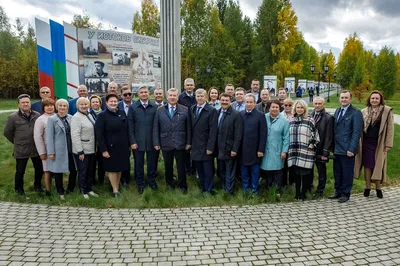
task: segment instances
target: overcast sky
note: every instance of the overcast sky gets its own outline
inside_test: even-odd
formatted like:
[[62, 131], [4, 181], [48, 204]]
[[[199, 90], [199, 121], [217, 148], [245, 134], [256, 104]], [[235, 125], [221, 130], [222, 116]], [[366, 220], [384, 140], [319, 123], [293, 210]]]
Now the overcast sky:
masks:
[[[400, 43], [399, 39], [400, 29], [400, 0], [292, 0], [293, 7], [298, 17], [298, 26], [304, 36], [306, 41], [318, 50], [322, 49], [327, 53], [331, 48], [337, 57], [343, 47], [343, 43], [346, 37], [355, 32], [360, 36], [366, 48], [378, 52], [385, 45], [392, 47], [396, 52], [400, 52]], [[73, 14], [81, 14], [84, 9], [95, 19], [101, 19], [105, 28], [116, 27], [122, 31], [130, 32], [133, 14], [140, 9], [140, 0], [116, 0], [112, 1], [106, 0], [0, 0], [0, 4], [12, 20], [19, 17], [26, 23], [34, 23], [34, 17], [45, 19], [51, 18], [59, 22], [71, 22]], [[254, 20], [259, 6], [263, 0], [239, 0], [244, 14]]]

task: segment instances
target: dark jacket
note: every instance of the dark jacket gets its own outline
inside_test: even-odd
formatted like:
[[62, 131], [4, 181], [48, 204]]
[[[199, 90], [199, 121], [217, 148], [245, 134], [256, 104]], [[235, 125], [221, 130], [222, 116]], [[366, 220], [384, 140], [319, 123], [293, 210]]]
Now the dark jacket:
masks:
[[168, 104], [158, 108], [154, 118], [153, 133], [153, 146], [160, 146], [162, 150], [166, 151], [177, 150], [185, 150], [185, 145], [191, 145], [191, 118], [189, 114], [188, 108], [182, 105], [178, 104], [176, 105], [176, 109], [171, 119], [169, 115]]
[[240, 112], [240, 114], [243, 120], [243, 133], [241, 153], [241, 164], [250, 166], [251, 165], [260, 164], [262, 158], [257, 157], [257, 153], [260, 152], [264, 153], [266, 144], [267, 132], [267, 128], [265, 115], [261, 112], [254, 109], [252, 112], [248, 113], [247, 110]]
[[206, 103], [204, 107], [201, 111], [198, 117], [196, 118], [197, 105], [192, 106], [190, 110], [191, 119], [192, 125], [192, 138], [191, 159], [194, 161], [198, 161], [213, 160], [213, 155], [207, 155], [206, 150], [214, 151], [216, 143], [217, 138], [218, 126], [218, 117], [216, 109]]
[[[320, 113], [320, 115], [318, 119], [314, 119], [315, 123], [315, 125], [319, 134], [320, 141], [317, 145], [316, 148], [316, 152], [317, 160], [319, 160], [319, 156], [329, 157], [328, 156], [331, 150], [332, 152], [333, 146], [333, 135], [334, 121], [334, 117], [328, 113], [327, 113], [324, 108]], [[312, 111], [311, 116], [311, 117], [315, 118], [315, 111]]]
[[13, 155], [16, 159], [22, 159], [39, 156], [35, 145], [34, 138], [34, 128], [35, 122], [40, 115], [40, 114], [32, 110], [30, 115], [29, 120], [23, 116], [21, 110], [16, 111], [8, 117], [4, 130], [4, 135], [10, 142], [14, 144]]
[[[118, 104], [117, 106], [119, 110], [121, 110], [125, 112], [124, 103], [124, 102], [122, 99]], [[136, 102], [132, 100], [131, 105]], [[127, 113], [126, 115], [128, 115]], [[139, 101], [140, 103], [140, 100]]]
[[270, 103], [269, 102], [266, 104], [265, 104], [261, 102], [257, 104], [256, 105], [255, 109], [265, 114], [269, 112], [270, 107]]
[[138, 151], [154, 151], [153, 138], [153, 130], [154, 118], [157, 110], [157, 106], [152, 102], [148, 101], [148, 105], [145, 110], [140, 100], [138, 100], [130, 106], [128, 114], [129, 137], [130, 141], [130, 145], [134, 144], [138, 144]]
[[186, 91], [185, 91], [180, 94], [178, 99], [178, 103], [187, 107], [188, 108], [189, 108], [197, 103], [195, 98], [195, 94], [194, 92], [192, 97], [191, 95], [191, 97], [187, 95]]
[[[235, 158], [230, 156], [232, 151], [238, 153], [241, 143], [243, 132], [243, 121], [240, 113], [235, 110], [231, 107], [229, 107], [224, 114], [221, 120], [218, 131], [218, 137], [217, 141], [218, 149], [218, 159], [225, 160], [233, 159]], [[223, 109], [221, 108], [218, 112], [218, 118]]]
[[335, 121], [334, 126], [334, 155], [347, 155], [347, 151], [357, 154], [358, 144], [362, 131], [363, 123], [363, 119], [361, 111], [350, 105], [344, 115], [343, 115], [338, 122], [337, 118], [341, 108], [337, 109], [334, 114]]
[[36, 102], [35, 102], [31, 104], [31, 109], [34, 111], [39, 112], [37, 113], [42, 114], [42, 102], [41, 100]]
[[78, 111], [77, 108], [76, 104], [77, 100], [81, 97], [76, 97], [78, 98], [75, 98], [69, 101], [68, 110], [68, 114], [72, 115], [72, 116]]

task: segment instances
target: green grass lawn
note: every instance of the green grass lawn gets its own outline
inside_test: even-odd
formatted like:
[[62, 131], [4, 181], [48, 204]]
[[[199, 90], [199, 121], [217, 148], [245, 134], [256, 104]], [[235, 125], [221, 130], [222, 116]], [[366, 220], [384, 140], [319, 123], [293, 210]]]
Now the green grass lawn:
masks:
[[[66, 202], [60, 201], [53, 185], [52, 196], [46, 196], [33, 192], [33, 168], [31, 162], [28, 163], [25, 179], [25, 190], [30, 199], [30, 203], [71, 206], [81, 206], [99, 208], [157, 208], [234, 205], [250, 205], [266, 203], [274, 203], [278, 202], [275, 196], [275, 190], [266, 191], [264, 181], [261, 185], [261, 193], [259, 197], [244, 193], [237, 182], [234, 196], [228, 195], [218, 188], [219, 179], [215, 178], [216, 190], [217, 194], [213, 196], [202, 193], [198, 187], [198, 180], [192, 176], [188, 176], [188, 181], [189, 193], [186, 195], [181, 194], [178, 190], [168, 191], [167, 192], [163, 175], [163, 162], [159, 161], [159, 175], [157, 182], [159, 186], [159, 190], [155, 192], [147, 187], [143, 195], [138, 195], [136, 185], [132, 181], [129, 188], [122, 190], [121, 198], [115, 200], [112, 196], [111, 187], [108, 180], [104, 186], [94, 185], [94, 191], [101, 195], [99, 198], [92, 198], [89, 200], [84, 200], [82, 195], [78, 193], [77, 187], [74, 193], [66, 194]], [[0, 201], [5, 201], [22, 202], [23, 200], [14, 193], [14, 184], [15, 160], [12, 156], [12, 146], [1, 133], [0, 140], [0, 167], [1, 171], [0, 178]], [[400, 151], [400, 146], [394, 145], [394, 148], [389, 152], [388, 167], [388, 184], [392, 185], [400, 182], [400, 157], [396, 156]], [[288, 187], [284, 189], [279, 202], [288, 202], [294, 200], [294, 187]], [[325, 194], [327, 196], [333, 193], [333, 184], [332, 161], [328, 165], [328, 175], [327, 186]], [[358, 193], [363, 191], [364, 187], [364, 182], [361, 178], [354, 181], [353, 193]], [[3, 134], [5, 122], [9, 113], [7, 114], [0, 114], [0, 129]], [[395, 125], [395, 143], [400, 143], [400, 126]], [[64, 176], [65, 185], [68, 177]]]
[[[0, 110], [9, 110], [18, 109], [18, 104], [16, 99], [0, 99]], [[40, 99], [31, 99], [31, 101], [32, 103], [37, 101]]]
[[[393, 97], [391, 99], [387, 100], [386, 101], [386, 105], [387, 105], [393, 108], [393, 113], [396, 114], [400, 114], [400, 93], [395, 93]], [[326, 108], [337, 108], [340, 106], [339, 97], [337, 97], [336, 91], [331, 91], [332, 94], [329, 96], [330, 100], [329, 104], [327, 101], [327, 97], [325, 97], [326, 104], [325, 105]], [[352, 103], [355, 107], [361, 110], [362, 109], [366, 107], [365, 102], [369, 95], [369, 93], [364, 93], [361, 102], [353, 96]], [[312, 103], [308, 105], [312, 107]]]

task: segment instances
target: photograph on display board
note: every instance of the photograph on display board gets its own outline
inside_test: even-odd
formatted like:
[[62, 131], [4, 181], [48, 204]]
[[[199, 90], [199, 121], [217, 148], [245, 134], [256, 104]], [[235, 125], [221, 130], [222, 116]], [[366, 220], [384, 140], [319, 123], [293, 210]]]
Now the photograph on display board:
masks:
[[277, 77], [278, 76], [264, 76], [264, 88], [268, 89], [270, 93], [271, 96], [275, 96], [276, 95]]
[[294, 91], [295, 82], [295, 78], [293, 77], [289, 77], [285, 78], [285, 88], [288, 94], [289, 93], [293, 93]]
[[97, 94], [99, 95], [106, 94], [108, 86], [110, 82], [110, 79], [106, 78], [86, 78], [85, 80], [85, 84], [88, 89], [89, 94]]
[[161, 68], [161, 56], [153, 56], [153, 67], [156, 68]]
[[131, 53], [129, 52], [117, 51], [113, 51], [112, 54], [112, 64], [115, 65], [122, 65], [129, 66], [131, 62]]
[[93, 60], [85, 60], [84, 67], [84, 74], [85, 78], [91, 78], [89, 77], [98, 78], [104, 78], [108, 77], [108, 63], [107, 61]]
[[97, 58], [98, 56], [99, 51], [98, 50], [98, 42], [97, 40], [85, 39], [87, 40], [83, 40], [83, 53], [84, 57], [92, 57]]

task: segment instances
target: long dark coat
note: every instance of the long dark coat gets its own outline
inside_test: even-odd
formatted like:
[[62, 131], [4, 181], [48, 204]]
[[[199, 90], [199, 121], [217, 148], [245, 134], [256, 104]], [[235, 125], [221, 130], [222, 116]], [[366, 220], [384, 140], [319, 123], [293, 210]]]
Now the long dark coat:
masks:
[[129, 109], [128, 115], [128, 119], [129, 133], [130, 144], [138, 144], [138, 151], [154, 151], [153, 138], [153, 128], [154, 118], [157, 110], [157, 106], [152, 102], [148, 101], [148, 105], [145, 110], [140, 100], [138, 100], [131, 105]]
[[218, 118], [217, 111], [213, 107], [206, 103], [204, 107], [201, 111], [198, 117], [196, 117], [197, 105], [192, 106], [190, 109], [190, 113], [192, 117], [192, 140], [191, 159], [194, 161], [200, 161], [213, 160], [213, 155], [207, 155], [206, 150], [214, 151], [216, 143], [218, 128]]
[[129, 148], [128, 123], [126, 115], [123, 110], [118, 110], [117, 112], [113, 112], [107, 109], [98, 115], [95, 125], [96, 137], [100, 151], [101, 152], [109, 151], [110, 158], [103, 157], [104, 167], [105, 171], [110, 172], [120, 172], [129, 169], [129, 158], [130, 152]]
[[[315, 125], [317, 129], [319, 134], [320, 142], [317, 144], [316, 149], [317, 160], [319, 160], [318, 156], [322, 156], [327, 157], [332, 149], [333, 149], [333, 135], [334, 121], [334, 117], [328, 113], [324, 109], [320, 112], [320, 116], [318, 120], [315, 120]], [[314, 117], [316, 111], [312, 111], [311, 115], [309, 116]]]
[[243, 120], [243, 133], [241, 153], [241, 163], [248, 166], [258, 164], [260, 164], [262, 158], [257, 157], [257, 153], [260, 152], [264, 153], [266, 144], [267, 134], [267, 128], [265, 115], [259, 111], [255, 109], [253, 111], [248, 113], [247, 110], [240, 112]]
[[[218, 159], [223, 160], [235, 159], [231, 156], [231, 151], [238, 153], [239, 149], [240, 149], [243, 132], [243, 121], [240, 113], [235, 110], [231, 107], [229, 107], [224, 114], [219, 126], [217, 142], [218, 144]], [[223, 109], [221, 108], [218, 112], [218, 118], [220, 113]]]

